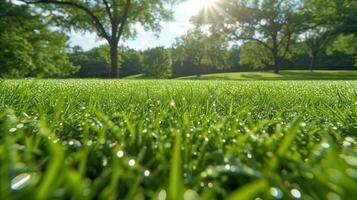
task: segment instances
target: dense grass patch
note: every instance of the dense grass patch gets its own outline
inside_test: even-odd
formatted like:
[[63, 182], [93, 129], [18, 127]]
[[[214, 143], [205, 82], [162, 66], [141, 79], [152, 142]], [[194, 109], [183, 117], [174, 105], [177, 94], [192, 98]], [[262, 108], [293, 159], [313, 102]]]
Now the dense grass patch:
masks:
[[64, 80], [7, 80], [0, 83], [0, 199], [22, 198], [45, 199], [197, 199], [256, 199], [353, 199], [357, 194], [357, 153], [356, 144], [357, 122], [357, 81], [257, 81], [245, 82], [223, 81], [160, 81]]

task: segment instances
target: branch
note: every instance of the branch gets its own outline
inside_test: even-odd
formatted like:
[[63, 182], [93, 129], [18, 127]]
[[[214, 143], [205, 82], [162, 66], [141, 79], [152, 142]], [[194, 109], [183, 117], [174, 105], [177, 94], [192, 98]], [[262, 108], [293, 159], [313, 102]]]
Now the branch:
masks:
[[108, 15], [112, 23], [113, 23], [113, 16], [110, 10], [110, 7], [107, 1], [108, 0], [102, 0], [104, 4]]
[[67, 5], [73, 7], [75, 7], [83, 11], [89, 15], [92, 19], [94, 21], [94, 25], [97, 26], [98, 31], [102, 33], [102, 35], [105, 39], [109, 40], [110, 38], [105, 29], [103, 25], [100, 21], [98, 17], [88, 8], [82, 5], [76, 3], [72, 1], [67, 1], [49, 0], [42, 0], [34, 1], [20, 0], [23, 2], [27, 4], [42, 4], [40, 3], [47, 4], [52, 4]]
[[287, 39], [286, 48], [285, 46], [284, 52], [279, 62], [280, 63], [284, 60], [289, 50], [291, 42], [291, 39], [292, 33], [289, 32]]
[[129, 12], [131, 3], [131, 0], [127, 0], [124, 8], [124, 13], [120, 20], [120, 25], [117, 35], [118, 40], [119, 40], [124, 30], [124, 26], [125, 27]]
[[244, 40], [251, 41], [255, 41], [262, 45], [266, 48], [270, 50], [271, 50], [271, 47], [267, 45], [267, 44], [260, 40], [252, 37], [246, 37], [240, 36], [235, 33], [233, 33], [234, 37], [238, 40]]

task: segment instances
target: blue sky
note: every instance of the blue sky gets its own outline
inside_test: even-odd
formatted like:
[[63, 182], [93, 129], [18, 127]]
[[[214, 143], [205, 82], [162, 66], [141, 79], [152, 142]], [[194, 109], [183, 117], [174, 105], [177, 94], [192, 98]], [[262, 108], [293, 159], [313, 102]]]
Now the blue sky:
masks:
[[[138, 33], [137, 37], [134, 39], [126, 41], [124, 44], [132, 48], [137, 49], [144, 49], [153, 47], [158, 46], [163, 46], [167, 47], [171, 46], [174, 42], [176, 37], [183, 35], [188, 31], [186, 30], [193, 28], [193, 26], [190, 22], [190, 18], [197, 13], [203, 6], [207, 5], [207, 3], [213, 0], [188, 0], [173, 7], [174, 14], [175, 20], [170, 22], [162, 22], [162, 30], [157, 38], [153, 32], [145, 32], [140, 26], [136, 26]], [[107, 43], [102, 40], [98, 40], [94, 34], [88, 33], [84, 33], [71, 32], [70, 35], [70, 45], [77, 45], [81, 46], [85, 51], [99, 45]]]

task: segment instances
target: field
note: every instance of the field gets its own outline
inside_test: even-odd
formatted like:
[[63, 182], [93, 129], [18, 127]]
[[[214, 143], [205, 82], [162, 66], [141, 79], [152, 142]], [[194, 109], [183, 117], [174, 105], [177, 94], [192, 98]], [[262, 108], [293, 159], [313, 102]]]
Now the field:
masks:
[[187, 199], [326, 199], [330, 200], [351, 199], [357, 195], [357, 81], [216, 81], [168, 80], [30, 80], [0, 80], [0, 199]]
[[331, 70], [316, 70], [312, 72], [304, 70], [283, 70], [278, 74], [271, 72], [243, 72], [223, 73], [203, 75], [201, 77], [193, 76], [183, 77], [178, 79], [187, 79], [198, 80], [196, 79], [205, 80], [357, 80], [357, 70], [350, 71], [342, 70], [335, 71]]

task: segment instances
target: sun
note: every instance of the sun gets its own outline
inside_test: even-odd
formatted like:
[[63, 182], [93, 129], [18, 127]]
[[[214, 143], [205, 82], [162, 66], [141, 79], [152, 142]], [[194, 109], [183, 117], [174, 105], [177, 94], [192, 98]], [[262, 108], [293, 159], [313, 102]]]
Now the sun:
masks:
[[201, 10], [205, 8], [207, 8], [213, 6], [213, 4], [218, 0], [190, 0], [190, 3], [189, 4], [192, 9], [195, 13], [197, 13]]

